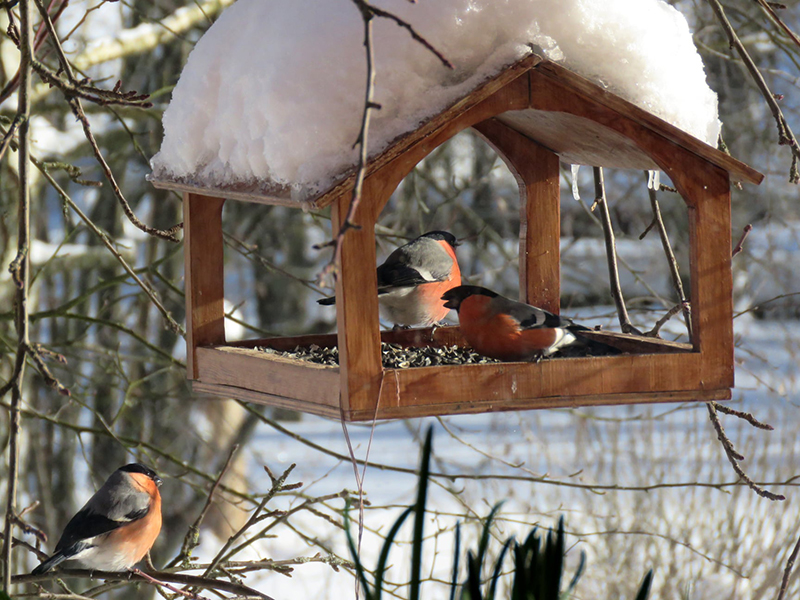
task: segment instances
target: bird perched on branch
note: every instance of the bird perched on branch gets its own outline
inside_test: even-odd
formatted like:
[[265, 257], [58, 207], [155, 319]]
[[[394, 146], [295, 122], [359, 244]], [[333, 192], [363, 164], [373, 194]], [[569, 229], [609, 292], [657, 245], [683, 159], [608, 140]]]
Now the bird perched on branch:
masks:
[[[443, 319], [449, 311], [442, 299], [442, 293], [461, 284], [461, 275], [455, 252], [458, 242], [451, 233], [443, 231], [431, 231], [394, 250], [377, 269], [378, 290], [381, 313], [386, 320], [400, 326], [422, 325], [427, 326], [437, 323]], [[335, 296], [318, 300], [319, 304], [330, 305], [335, 303]]]
[[455, 309], [458, 313], [461, 333], [474, 350], [483, 355], [505, 361], [526, 361], [550, 355], [567, 346], [580, 345], [595, 351], [617, 354], [618, 350], [607, 345], [581, 336], [581, 331], [590, 331], [586, 327], [576, 324], [571, 320], [530, 305], [508, 299], [489, 289], [477, 286], [464, 285], [449, 290], [442, 297], [446, 307]]
[[87, 569], [109, 571], [124, 571], [139, 562], [151, 548], [159, 533], [162, 525], [160, 489], [162, 479], [151, 469], [138, 463], [131, 463], [116, 470], [66, 526], [56, 546], [54, 554], [34, 569], [31, 574], [45, 573], [66, 560], [77, 560]]

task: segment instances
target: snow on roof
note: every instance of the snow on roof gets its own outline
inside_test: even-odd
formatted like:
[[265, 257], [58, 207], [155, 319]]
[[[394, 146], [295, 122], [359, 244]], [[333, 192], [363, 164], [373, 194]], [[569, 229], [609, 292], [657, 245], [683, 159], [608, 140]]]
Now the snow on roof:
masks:
[[[341, 173], [356, 162], [355, 143], [364, 106], [365, 66], [362, 17], [352, 0], [240, 0], [224, 12], [193, 49], [162, 120], [165, 132], [161, 150], [152, 160], [153, 177], [209, 187], [258, 183], [291, 188], [292, 197], [301, 200], [328, 188]], [[720, 130], [716, 95], [706, 84], [703, 66], [684, 15], [661, 0], [417, 0], [385, 0], [374, 3], [406, 20], [456, 66], [452, 71], [395, 24], [379, 17], [373, 20], [376, 64], [376, 100], [383, 108], [373, 113], [369, 134], [369, 152], [373, 155], [507, 66], [528, 54], [534, 44], [546, 56], [713, 146]]]

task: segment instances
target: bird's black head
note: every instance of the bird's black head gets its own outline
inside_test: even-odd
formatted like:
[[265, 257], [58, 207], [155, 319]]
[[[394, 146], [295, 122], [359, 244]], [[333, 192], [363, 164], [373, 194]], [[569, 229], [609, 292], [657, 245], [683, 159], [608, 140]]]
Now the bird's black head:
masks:
[[454, 235], [450, 233], [445, 231], [435, 230], [436, 231], [431, 231], [424, 234], [421, 237], [429, 238], [435, 240], [442, 240], [447, 242], [451, 246], [455, 248], [460, 244]]
[[131, 463], [120, 468], [119, 471], [130, 473], [140, 473], [145, 475], [154, 481], [154, 483], [158, 486], [162, 485], [162, 480], [154, 470], [146, 466], [139, 463]]
[[474, 295], [480, 295], [487, 296], [491, 298], [499, 296], [496, 292], [480, 286], [464, 285], [452, 288], [443, 294], [441, 299], [446, 301], [444, 304], [445, 307], [459, 310], [462, 302], [467, 298]]

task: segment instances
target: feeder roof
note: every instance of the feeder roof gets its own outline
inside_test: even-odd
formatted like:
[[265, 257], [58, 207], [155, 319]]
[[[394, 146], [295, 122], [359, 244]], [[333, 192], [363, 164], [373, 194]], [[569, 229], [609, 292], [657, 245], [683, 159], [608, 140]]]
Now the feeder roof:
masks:
[[[447, 108], [428, 119], [416, 129], [398, 137], [368, 162], [367, 176], [392, 161], [405, 151], [431, 139], [451, 122], [510, 86], [528, 86], [528, 101], [524, 107], [512, 107], [506, 111], [499, 109], [494, 118], [533, 141], [553, 151], [565, 162], [573, 164], [628, 169], [660, 169], [654, 159], [637, 144], [635, 132], [645, 131], [665, 146], [676, 145], [728, 172], [733, 180], [759, 184], [764, 176], [754, 169], [554, 62], [532, 55], [505, 69]], [[260, 203], [293, 206], [322, 207], [352, 189], [356, 168], [353, 164], [340, 172], [328, 188], [300, 201], [293, 197], [291, 187], [268, 181], [253, 183], [202, 185], [189, 179], [173, 178], [163, 172], [149, 177], [155, 187]], [[576, 102], [583, 105], [582, 110], [574, 110]], [[549, 92], [542, 95], [543, 87]]]

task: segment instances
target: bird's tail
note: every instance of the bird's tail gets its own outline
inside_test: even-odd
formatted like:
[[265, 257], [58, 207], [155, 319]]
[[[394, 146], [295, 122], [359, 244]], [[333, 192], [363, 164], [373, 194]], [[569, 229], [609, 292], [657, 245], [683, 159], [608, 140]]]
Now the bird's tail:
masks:
[[52, 556], [44, 561], [33, 570], [30, 574], [36, 575], [46, 573], [58, 565], [65, 561], [68, 557], [61, 552], [57, 552]]
[[332, 297], [327, 297], [317, 300], [317, 303], [321, 305], [334, 305], [336, 302], [336, 297], [334, 296], [330, 296]]
[[594, 356], [617, 355], [623, 352], [615, 347], [610, 345], [590, 338], [585, 336], [581, 335], [583, 331], [593, 331], [590, 329], [580, 325], [573, 325], [567, 328], [576, 338], [576, 342], [572, 345], [583, 349], [582, 355]]

